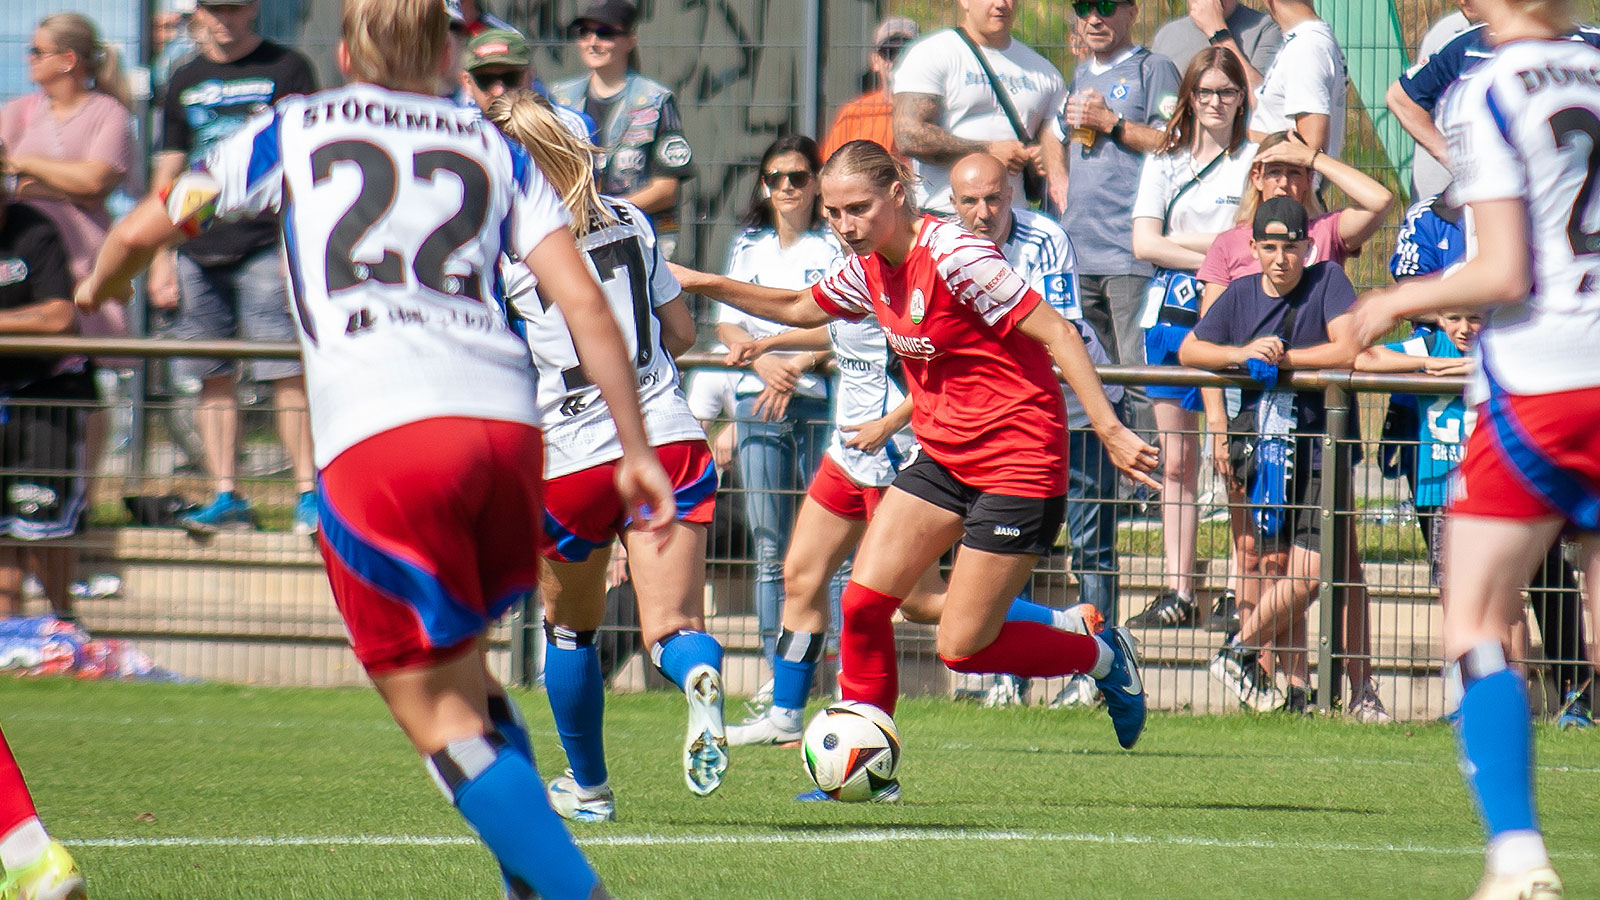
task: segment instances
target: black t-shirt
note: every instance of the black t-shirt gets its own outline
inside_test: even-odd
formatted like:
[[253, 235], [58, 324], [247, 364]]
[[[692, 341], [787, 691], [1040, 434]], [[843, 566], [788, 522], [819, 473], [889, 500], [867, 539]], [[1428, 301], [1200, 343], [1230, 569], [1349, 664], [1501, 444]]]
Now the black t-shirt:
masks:
[[[189, 166], [200, 161], [216, 143], [238, 130], [250, 116], [286, 96], [317, 91], [314, 71], [305, 56], [265, 39], [255, 50], [234, 62], [218, 63], [201, 54], [178, 68], [171, 74], [161, 105], [159, 150], [185, 153]], [[183, 245], [182, 252], [203, 266], [232, 264], [277, 240], [277, 216], [269, 215], [247, 221], [217, 224], [201, 236]]]
[[624, 92], [620, 92], [609, 97], [602, 98], [596, 95], [592, 89], [586, 94], [583, 112], [591, 118], [596, 124], [608, 121], [612, 109], [622, 98]]
[[[1233, 281], [1192, 330], [1196, 338], [1225, 346], [1243, 346], [1260, 337], [1275, 335], [1284, 338], [1290, 349], [1301, 349], [1329, 342], [1328, 323], [1351, 309], [1356, 300], [1355, 290], [1341, 267], [1328, 260], [1306, 268], [1299, 284], [1284, 297], [1269, 296], [1263, 289], [1263, 274], [1242, 277]], [[1323, 398], [1321, 392], [1301, 392], [1296, 395], [1297, 430], [1302, 433], [1320, 432], [1325, 428]], [[1282, 326], [1291, 305], [1298, 309], [1291, 334], [1282, 335]], [[1254, 405], [1261, 393], [1248, 391], [1244, 394], [1245, 406]]]
[[[67, 252], [56, 228], [44, 215], [24, 204], [12, 203], [0, 207], [0, 309], [12, 310], [51, 300], [71, 300], [73, 287]], [[29, 357], [0, 355], [0, 393], [14, 394], [27, 386], [48, 378], [60, 363], [59, 357]]]

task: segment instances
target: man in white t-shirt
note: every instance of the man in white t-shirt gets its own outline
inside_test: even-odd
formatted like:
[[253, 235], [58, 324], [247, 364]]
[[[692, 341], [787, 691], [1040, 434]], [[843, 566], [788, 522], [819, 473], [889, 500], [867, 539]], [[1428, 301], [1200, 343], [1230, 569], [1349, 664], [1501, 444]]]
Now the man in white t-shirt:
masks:
[[[898, 151], [914, 159], [922, 182], [918, 200], [928, 210], [953, 215], [949, 186], [949, 169], [957, 160], [974, 152], [988, 152], [1007, 166], [1016, 194], [1023, 194], [1022, 172], [1030, 168], [1045, 175], [1052, 198], [1065, 197], [1067, 178], [1062, 142], [1045, 123], [1064, 100], [1065, 82], [1056, 67], [1031, 48], [1011, 36], [1017, 0], [957, 0], [965, 14], [959, 26], [924, 37], [905, 51], [893, 74], [893, 128]], [[1027, 137], [1019, 137], [975, 53], [979, 51], [1005, 90]]]
[[1308, 145], [1338, 159], [1343, 145], [1346, 111], [1347, 65], [1330, 26], [1318, 17], [1311, 0], [1266, 0], [1266, 7], [1283, 32], [1283, 43], [1256, 94], [1256, 106], [1250, 124], [1251, 131], [1269, 134], [1280, 131], [1297, 131]]

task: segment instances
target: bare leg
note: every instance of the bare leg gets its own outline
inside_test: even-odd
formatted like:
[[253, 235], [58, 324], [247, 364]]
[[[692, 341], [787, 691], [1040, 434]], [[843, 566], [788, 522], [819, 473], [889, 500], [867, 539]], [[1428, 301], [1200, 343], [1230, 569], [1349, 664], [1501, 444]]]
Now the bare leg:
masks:
[[1156, 399], [1153, 403], [1163, 462], [1161, 505], [1163, 528], [1163, 543], [1167, 585], [1185, 598], [1194, 600], [1196, 547], [1198, 523], [1197, 489], [1199, 460], [1199, 414], [1185, 410], [1176, 401]]
[[217, 492], [236, 491], [238, 421], [239, 417], [234, 376], [230, 374], [204, 379], [195, 415], [197, 428], [200, 433], [208, 472], [212, 476]]
[[704, 631], [704, 594], [706, 579], [707, 527], [700, 524], [680, 522], [673, 523], [664, 539], [629, 529], [622, 537], [628, 551], [628, 562], [638, 600], [641, 632], [646, 646], [684, 629]]
[[802, 504], [793, 529], [784, 565], [785, 604], [782, 620], [783, 629], [797, 633], [821, 634], [827, 630], [829, 615], [828, 588], [830, 581], [866, 531], [866, 522], [839, 517], [808, 496]]
[[39, 578], [54, 615], [59, 618], [71, 620], [74, 615], [70, 586], [73, 580], [78, 554], [76, 548], [61, 546], [33, 545], [21, 549], [21, 563], [24, 570], [32, 571]]
[[314, 461], [304, 376], [292, 376], [274, 382], [277, 427], [280, 439], [290, 460], [298, 491], [303, 492], [313, 489]]
[[20, 553], [16, 548], [0, 547], [0, 617], [9, 618], [20, 616], [22, 609], [22, 586], [24, 575]]

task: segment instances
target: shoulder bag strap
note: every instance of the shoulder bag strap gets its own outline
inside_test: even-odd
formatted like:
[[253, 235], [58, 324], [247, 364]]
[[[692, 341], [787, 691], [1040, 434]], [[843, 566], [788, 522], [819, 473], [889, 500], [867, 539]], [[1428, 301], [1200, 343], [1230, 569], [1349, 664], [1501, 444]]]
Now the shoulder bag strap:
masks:
[[985, 74], [998, 103], [1006, 116], [1019, 141], [1026, 143], [1032, 142], [1033, 137], [1028, 134], [1007, 92], [1002, 88], [996, 75], [981, 50], [967, 33], [961, 27], [956, 27], [954, 31], [971, 51]]
[[1189, 190], [1199, 184], [1218, 167], [1230, 151], [1224, 149], [1187, 182], [1179, 188], [1166, 206], [1163, 217], [1163, 234], [1170, 232], [1169, 223], [1170, 217], [1179, 199]]

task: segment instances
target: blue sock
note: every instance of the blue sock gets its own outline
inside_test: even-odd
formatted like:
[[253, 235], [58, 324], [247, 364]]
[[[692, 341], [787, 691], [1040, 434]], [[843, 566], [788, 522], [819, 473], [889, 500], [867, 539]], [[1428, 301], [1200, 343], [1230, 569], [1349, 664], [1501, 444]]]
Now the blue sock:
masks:
[[581, 787], [596, 788], [606, 784], [608, 776], [605, 758], [603, 729], [604, 687], [594, 631], [576, 632], [547, 622], [545, 627], [548, 639], [545, 660], [545, 686], [557, 729], [574, 778]]
[[798, 633], [785, 629], [780, 636], [777, 647], [777, 658], [774, 671], [773, 707], [791, 710], [804, 710], [811, 690], [816, 669], [824, 650], [825, 638], [822, 634]]
[[723, 648], [715, 638], [703, 631], [681, 630], [655, 643], [652, 648], [652, 660], [663, 675], [681, 689], [685, 689], [688, 673], [695, 667], [702, 664], [711, 666], [720, 673], [723, 659]]
[[1012, 622], [1033, 622], [1051, 627], [1058, 627], [1055, 616], [1055, 610], [1019, 596], [1013, 600], [1007, 612], [1005, 621]]
[[428, 758], [427, 765], [436, 782], [501, 864], [502, 871], [534, 888], [545, 900], [590, 900], [600, 883], [558, 816], [549, 807], [541, 779], [529, 760], [496, 734], [458, 740]]
[[503, 737], [516, 749], [532, 761], [533, 757], [531, 742], [524, 719], [520, 710], [508, 696], [491, 694], [488, 699], [488, 709], [491, 722], [495, 727], [497, 732]]
[[1533, 793], [1531, 715], [1524, 680], [1508, 668], [1500, 645], [1485, 643], [1461, 656], [1460, 666], [1464, 687], [1460, 708], [1459, 741], [1463, 768], [1469, 789], [1477, 801], [1490, 839], [1509, 831], [1537, 830]]

